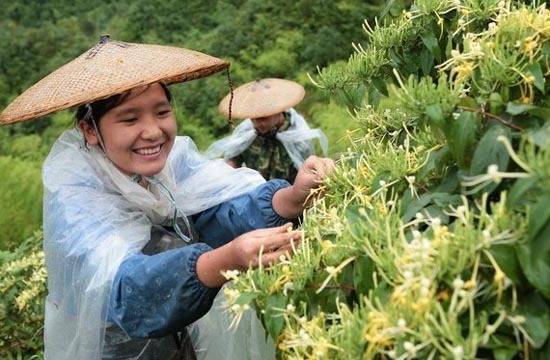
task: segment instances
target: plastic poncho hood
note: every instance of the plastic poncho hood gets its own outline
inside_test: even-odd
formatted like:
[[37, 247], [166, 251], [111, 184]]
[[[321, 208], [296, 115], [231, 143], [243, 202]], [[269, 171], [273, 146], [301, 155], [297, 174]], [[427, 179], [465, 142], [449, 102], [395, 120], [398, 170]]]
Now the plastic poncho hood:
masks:
[[[168, 219], [173, 213], [173, 209], [162, 194], [150, 186], [149, 191], [134, 182], [115, 168], [96, 147], [85, 148], [82, 132], [75, 130], [66, 131], [55, 143], [43, 166], [44, 200], [44, 246], [48, 276], [48, 295], [46, 300], [45, 341], [45, 355], [47, 359], [101, 359], [104, 333], [111, 286], [118, 267], [126, 257], [140, 252], [149, 240], [152, 224]], [[171, 189], [180, 208], [186, 215], [194, 214], [244, 193], [265, 181], [257, 172], [247, 169], [232, 169], [221, 160], [209, 161], [198, 152], [193, 142], [188, 137], [177, 137], [165, 167], [158, 177]]]
[[[312, 141], [316, 139], [318, 140], [324, 155], [327, 156], [328, 148], [328, 140], [323, 132], [319, 129], [311, 129], [303, 117], [292, 108], [288, 110], [290, 117], [290, 126], [287, 130], [277, 132], [276, 139], [282, 143], [289, 155], [296, 169], [300, 169], [304, 161], [307, 156], [314, 153], [313, 148]], [[212, 159], [222, 157], [227, 160], [236, 157], [248, 148], [256, 138], [257, 134], [251, 119], [245, 119], [236, 127], [232, 134], [215, 142], [205, 151], [205, 155]]]

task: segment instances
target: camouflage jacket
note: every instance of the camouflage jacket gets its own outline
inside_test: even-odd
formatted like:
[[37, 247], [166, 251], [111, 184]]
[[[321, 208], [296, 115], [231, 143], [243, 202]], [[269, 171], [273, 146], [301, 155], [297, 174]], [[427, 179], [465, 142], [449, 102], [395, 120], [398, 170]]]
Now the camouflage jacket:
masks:
[[277, 132], [287, 130], [290, 126], [289, 114], [285, 112], [285, 119], [283, 124], [279, 129], [274, 129], [265, 135], [257, 135], [255, 139], [248, 148], [236, 157], [230, 159], [238, 165], [243, 166], [257, 170], [266, 180], [277, 178], [286, 180], [293, 183], [298, 171], [293, 164], [291, 159], [284, 146], [276, 137]]

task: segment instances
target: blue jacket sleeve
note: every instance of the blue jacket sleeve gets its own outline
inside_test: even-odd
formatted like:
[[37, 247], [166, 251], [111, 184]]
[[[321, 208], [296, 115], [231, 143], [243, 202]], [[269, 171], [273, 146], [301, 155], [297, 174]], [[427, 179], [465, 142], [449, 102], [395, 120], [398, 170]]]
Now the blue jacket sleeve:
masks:
[[289, 221], [276, 214], [272, 207], [272, 197], [277, 190], [289, 186], [289, 182], [282, 180], [272, 180], [261, 185], [252, 191], [209, 209], [195, 216], [193, 220], [203, 242], [153, 255], [136, 254], [124, 260], [117, 272], [112, 286], [109, 308], [109, 320], [117, 325], [131, 337], [143, 338], [164, 336], [179, 330], [203, 316], [211, 307], [219, 288], [209, 288], [203, 285], [196, 273], [196, 261], [201, 254], [226, 243], [243, 233], [256, 229], [281, 225]]
[[199, 243], [149, 256], [140, 253], [130, 257], [123, 261], [115, 277], [111, 293], [109, 312], [110, 321], [115, 323], [131, 337], [142, 338], [163, 336], [181, 330], [185, 326], [195, 321], [204, 315], [211, 307], [219, 288], [209, 288], [203, 285], [196, 273], [196, 261], [201, 254], [213, 248], [203, 243]]
[[249, 231], [264, 228], [279, 226], [293, 220], [280, 217], [273, 209], [272, 204], [272, 199], [275, 192], [280, 189], [291, 186], [286, 180], [275, 179], [267, 182], [259, 186], [250, 192], [208, 209], [198, 214], [193, 217], [194, 223], [202, 241], [214, 248], [221, 246], [232, 240], [240, 235]]

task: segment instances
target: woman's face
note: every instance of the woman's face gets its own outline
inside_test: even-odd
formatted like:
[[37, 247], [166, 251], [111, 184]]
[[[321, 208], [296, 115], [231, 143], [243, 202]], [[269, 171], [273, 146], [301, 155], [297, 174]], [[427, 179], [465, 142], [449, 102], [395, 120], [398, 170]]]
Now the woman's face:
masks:
[[[151, 176], [160, 172], [164, 167], [174, 142], [177, 130], [176, 121], [170, 104], [163, 89], [160, 84], [156, 83], [145, 87], [134, 89], [125, 101], [105, 113], [101, 118], [98, 125], [107, 156], [122, 172], [128, 175], [138, 174], [146, 176]], [[92, 145], [101, 145], [94, 129], [84, 122], [80, 122], [88, 143]]]

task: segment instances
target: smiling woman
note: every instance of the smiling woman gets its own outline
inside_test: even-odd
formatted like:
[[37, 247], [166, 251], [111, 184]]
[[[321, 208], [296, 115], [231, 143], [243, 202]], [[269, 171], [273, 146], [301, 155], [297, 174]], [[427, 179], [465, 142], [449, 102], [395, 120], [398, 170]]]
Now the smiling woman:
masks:
[[252, 311], [244, 313], [245, 325], [228, 334], [229, 317], [219, 307], [226, 294], [218, 291], [227, 281], [222, 272], [269, 266], [291, 255], [302, 234], [292, 230], [292, 221], [302, 214], [309, 191], [318, 187], [323, 176], [332, 170], [333, 161], [314, 157], [306, 160], [293, 185], [279, 178], [267, 182], [256, 172], [249, 169], [233, 169], [222, 160], [210, 161], [201, 155], [189, 137], [176, 136], [177, 128], [167, 85], [206, 76], [228, 67], [226, 62], [197, 52], [172, 47], [115, 42], [105, 37], [96, 46], [51, 74], [25, 92], [0, 114], [0, 124], [20, 122], [78, 105], [76, 128], [63, 133], [54, 145], [43, 165], [44, 203], [44, 248], [48, 278], [48, 294], [45, 307], [45, 359], [266, 359], [274, 357], [275, 346]]
[[[159, 82], [150, 85], [134, 89], [128, 93], [122, 103], [115, 102], [113, 108], [109, 109], [100, 117], [101, 122], [96, 124], [93, 115], [93, 105], [83, 106], [77, 112], [77, 116], [85, 115], [78, 122], [88, 144], [93, 145], [100, 145], [119, 170], [128, 175], [138, 174], [151, 176], [161, 171], [165, 164], [173, 145], [176, 134], [177, 126], [170, 102], [169, 90]], [[91, 112], [87, 111], [88, 107], [92, 108]]]

